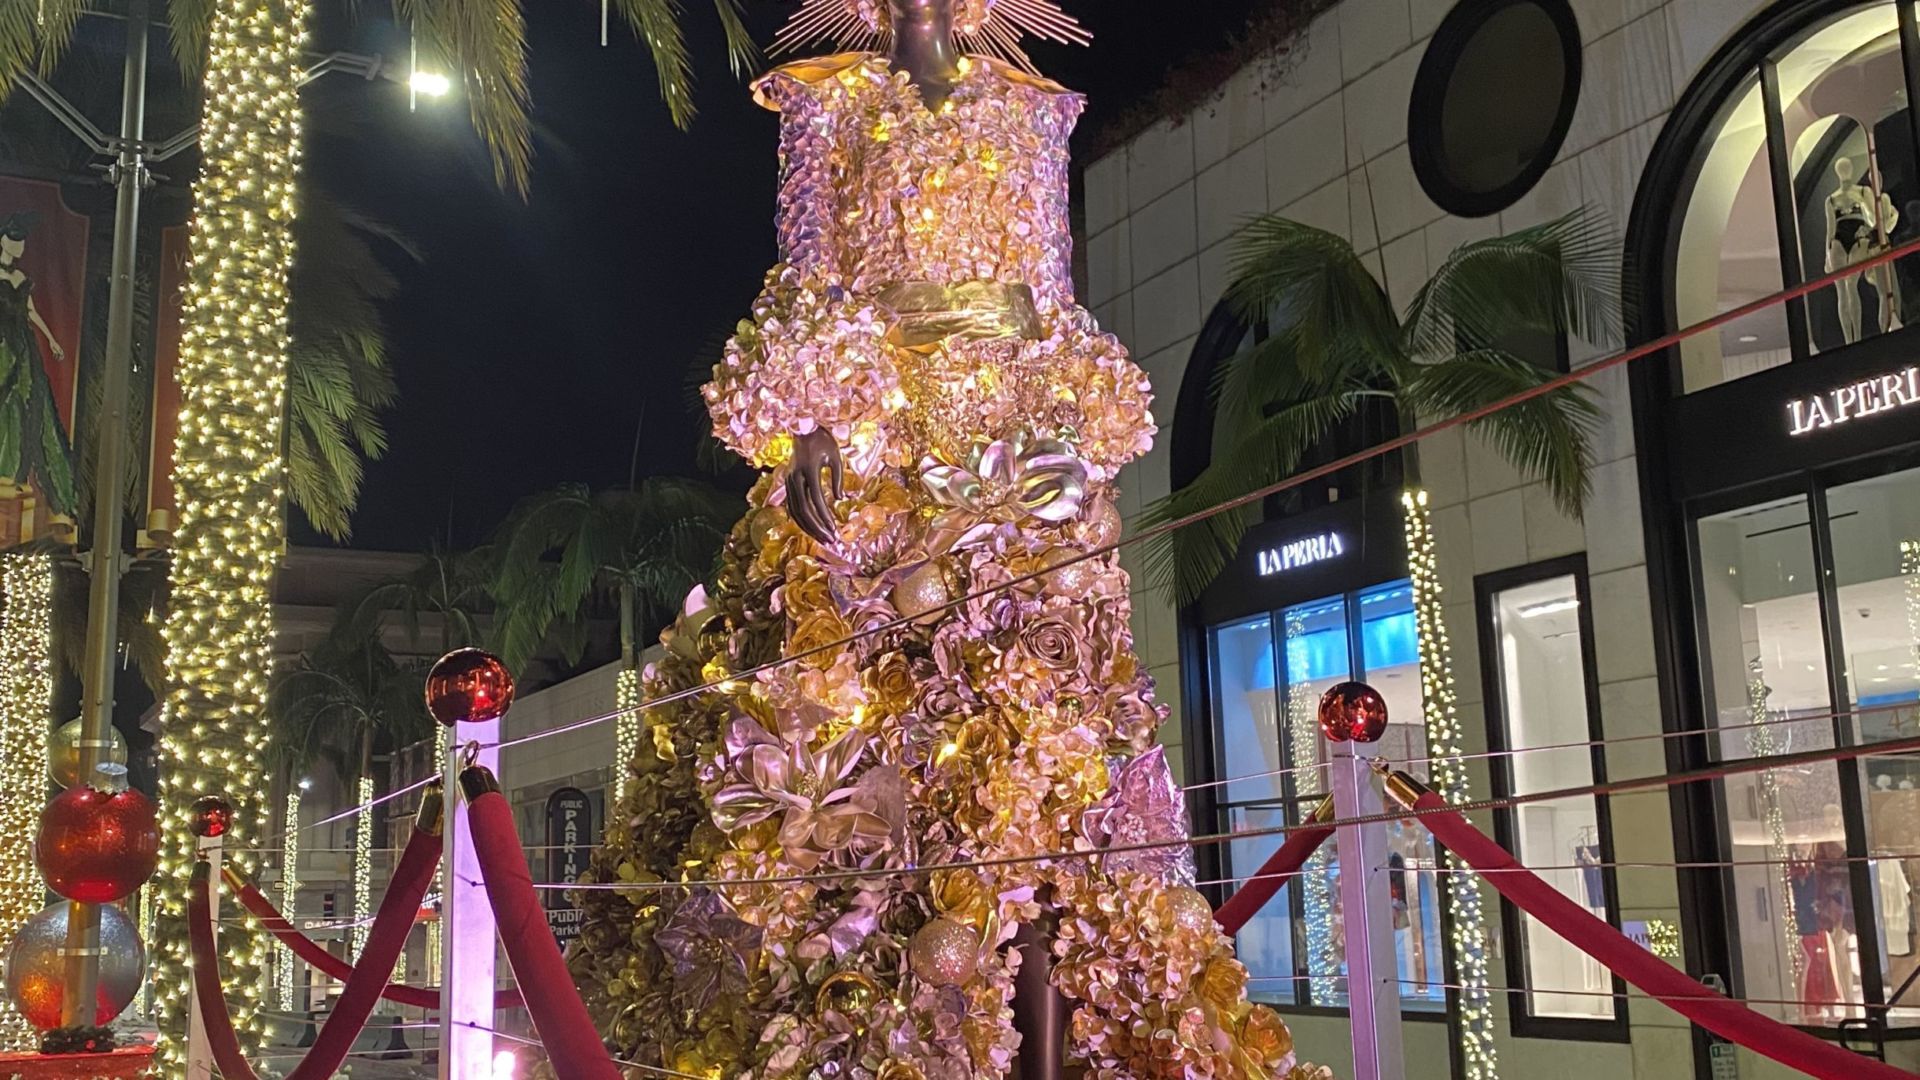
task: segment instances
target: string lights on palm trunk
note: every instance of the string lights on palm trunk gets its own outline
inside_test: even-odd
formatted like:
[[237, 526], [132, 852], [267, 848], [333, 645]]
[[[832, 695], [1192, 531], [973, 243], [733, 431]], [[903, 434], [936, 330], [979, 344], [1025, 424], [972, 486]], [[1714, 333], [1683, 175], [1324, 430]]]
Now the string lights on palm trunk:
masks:
[[[1446, 631], [1429, 496], [1424, 489], [1403, 492], [1406, 544], [1420, 660], [1424, 722], [1431, 776], [1437, 793], [1450, 804], [1459, 805], [1470, 800], [1469, 780], [1464, 763], [1450, 648]], [[1458, 996], [1459, 1037], [1468, 1080], [1495, 1080], [1499, 1073], [1493, 1040], [1493, 1012], [1488, 980], [1487, 943], [1484, 909], [1478, 879], [1449, 852], [1448, 897], [1454, 962], [1461, 989]]]
[[[11, 942], [24, 924], [44, 906], [45, 888], [36, 869], [32, 849], [49, 771], [47, 743], [53, 685], [50, 658], [52, 567], [49, 556], [29, 553], [0, 555], [0, 668], [0, 790], [8, 794], [0, 803], [0, 941]], [[16, 1050], [37, 1046], [38, 1036], [10, 1001], [0, 995], [0, 1048]]]
[[374, 783], [372, 777], [362, 775], [357, 782], [356, 799], [361, 809], [356, 817], [354, 841], [353, 888], [353, 924], [351, 932], [351, 955], [358, 957], [365, 946], [369, 929], [371, 905], [371, 852], [372, 848]]
[[[235, 803], [227, 856], [245, 873], [255, 871], [255, 844], [267, 830], [267, 779], [259, 765], [268, 746], [264, 715], [272, 657], [271, 585], [284, 542], [281, 428], [286, 385], [287, 301], [300, 131], [298, 88], [309, 5], [304, 0], [215, 0], [209, 17], [201, 132], [202, 166], [197, 182], [178, 374], [182, 398], [173, 478], [180, 509], [166, 637], [172, 685], [163, 714], [161, 760], [168, 843], [157, 885], [161, 892], [154, 978], [162, 1068], [179, 1070], [189, 982], [183, 920], [193, 840], [187, 827], [189, 804], [200, 794], [221, 791]], [[220, 939], [242, 1030], [257, 1035], [271, 946], [258, 930], [234, 926]]]
[[643, 721], [640, 707], [642, 702], [640, 672], [638, 668], [625, 667], [617, 674], [615, 707], [620, 711], [615, 723], [616, 756], [613, 765], [612, 788], [614, 804], [618, 804], [625, 796], [629, 783], [630, 764], [638, 750]]

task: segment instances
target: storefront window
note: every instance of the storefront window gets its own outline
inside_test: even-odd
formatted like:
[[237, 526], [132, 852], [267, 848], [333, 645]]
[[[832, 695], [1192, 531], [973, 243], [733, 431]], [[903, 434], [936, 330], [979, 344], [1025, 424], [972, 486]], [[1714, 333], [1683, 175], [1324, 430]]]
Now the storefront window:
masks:
[[[1920, 694], [1920, 471], [1908, 471], [1834, 487], [1827, 492], [1827, 512], [1832, 536], [1838, 635], [1845, 663], [1848, 704], [1857, 711], [1853, 719], [1855, 738], [1863, 742], [1913, 736], [1920, 725], [1915, 706]], [[1864, 805], [1867, 876], [1879, 928], [1878, 959], [1887, 1001], [1920, 967], [1920, 934], [1916, 934], [1913, 887], [1920, 877], [1920, 825], [1920, 758], [1877, 756], [1864, 759], [1856, 768]], [[1911, 989], [1897, 1001], [1890, 1022], [1911, 1024], [1920, 1019], [1920, 1000]]]
[[[1515, 583], [1487, 588], [1482, 598], [1483, 642], [1490, 652], [1489, 720], [1494, 726], [1492, 744], [1504, 750], [1500, 793], [1517, 795], [1590, 785], [1596, 780], [1587, 638], [1580, 576], [1554, 568], [1542, 572], [1522, 571]], [[1539, 875], [1566, 896], [1601, 918], [1614, 921], [1609, 885], [1610, 845], [1598, 800], [1590, 795], [1518, 805], [1500, 823], [1504, 840], [1524, 864], [1539, 868]], [[1524, 913], [1508, 910], [1512, 978], [1526, 989], [1526, 1009], [1529, 1016], [1608, 1021], [1615, 1016], [1614, 979], [1598, 962]]]
[[[1761, 59], [1720, 112], [1687, 196], [1672, 274], [1676, 324], [1688, 325], [1773, 294], [1786, 284], [1818, 279], [1920, 236], [1920, 167], [1915, 166], [1914, 125], [1906, 98], [1903, 51], [1895, 4], [1872, 2], [1828, 18]], [[1846, 278], [1796, 301], [1774, 304], [1680, 345], [1681, 383], [1688, 393], [1868, 339], [1904, 326], [1902, 296], [1920, 287], [1920, 260], [1911, 258]]]
[[[1824, 763], [1771, 770], [1728, 779], [1721, 786], [1730, 896], [1735, 915], [1742, 994], [1782, 1021], [1829, 1026], [1865, 1016], [1859, 938], [1861, 912], [1847, 850], [1846, 802], [1837, 765]], [[1760, 757], [1831, 747], [1835, 732], [1810, 499], [1797, 494], [1706, 517], [1697, 526], [1703, 641], [1712, 711], [1721, 733], [1716, 745], [1722, 758]]]
[[[1327, 688], [1352, 678], [1366, 678], [1386, 696], [1392, 721], [1379, 751], [1401, 761], [1425, 757], [1418, 654], [1409, 587], [1404, 581], [1357, 593], [1291, 606], [1279, 612], [1218, 627], [1211, 633], [1215, 719], [1223, 826], [1235, 832], [1300, 821], [1322, 798], [1328, 749], [1317, 728], [1316, 705]], [[1256, 994], [1264, 1000], [1340, 1007], [1346, 1004], [1344, 936], [1338, 881], [1341, 869], [1336, 842], [1329, 841], [1295, 880], [1249, 922], [1238, 938], [1239, 956], [1248, 965]], [[1390, 875], [1402, 996], [1409, 1006], [1442, 1008], [1445, 1000], [1435, 850], [1423, 829], [1391, 829]], [[1251, 874], [1278, 847], [1281, 837], [1258, 837], [1228, 844], [1228, 876]]]

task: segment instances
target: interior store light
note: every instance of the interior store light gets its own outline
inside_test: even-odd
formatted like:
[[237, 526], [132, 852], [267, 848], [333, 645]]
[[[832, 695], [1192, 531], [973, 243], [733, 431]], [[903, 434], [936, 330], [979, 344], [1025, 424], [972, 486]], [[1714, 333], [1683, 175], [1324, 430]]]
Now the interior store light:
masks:
[[1578, 598], [1568, 597], [1518, 607], [1518, 613], [1522, 619], [1530, 619], [1546, 615], [1577, 609], [1579, 605]]

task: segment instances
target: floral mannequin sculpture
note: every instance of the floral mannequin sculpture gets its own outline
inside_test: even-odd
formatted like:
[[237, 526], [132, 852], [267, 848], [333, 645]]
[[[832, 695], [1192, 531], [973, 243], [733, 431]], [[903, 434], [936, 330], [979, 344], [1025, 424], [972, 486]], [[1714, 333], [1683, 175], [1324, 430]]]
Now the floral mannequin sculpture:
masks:
[[[570, 963], [618, 1056], [700, 1076], [933, 1080], [1077, 1073], [1103, 1078], [1276, 1077], [1293, 1068], [1291, 1037], [1274, 1012], [1245, 1000], [1246, 974], [1192, 882], [1181, 797], [1154, 736], [1165, 715], [1131, 649], [1128, 579], [1113, 555], [1071, 561], [1119, 537], [1113, 478], [1154, 436], [1146, 378], [1072, 296], [1066, 143], [1081, 99], [1020, 66], [1018, 30], [1075, 38], [1074, 23], [1036, 0], [809, 0], [783, 39], [879, 32], [889, 53], [851, 52], [785, 65], [757, 83], [758, 100], [781, 113], [780, 263], [705, 388], [718, 437], [768, 472], [726, 546], [711, 590], [695, 590], [645, 677], [649, 698], [708, 683], [715, 689], [647, 710], [629, 785], [589, 879], [634, 887], [581, 891], [588, 918]], [[957, 53], [954, 38], [997, 49], [1005, 59]]]

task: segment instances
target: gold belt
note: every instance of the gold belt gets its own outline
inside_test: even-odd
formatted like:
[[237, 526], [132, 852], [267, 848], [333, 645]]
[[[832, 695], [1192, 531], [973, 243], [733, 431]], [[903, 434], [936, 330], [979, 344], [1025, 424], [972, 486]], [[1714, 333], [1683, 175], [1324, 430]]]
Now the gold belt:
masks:
[[896, 283], [882, 290], [876, 299], [895, 316], [887, 339], [899, 348], [922, 349], [952, 338], [972, 341], [1014, 338], [1037, 340], [1042, 334], [1030, 286], [989, 281], [950, 283], [920, 281]]

